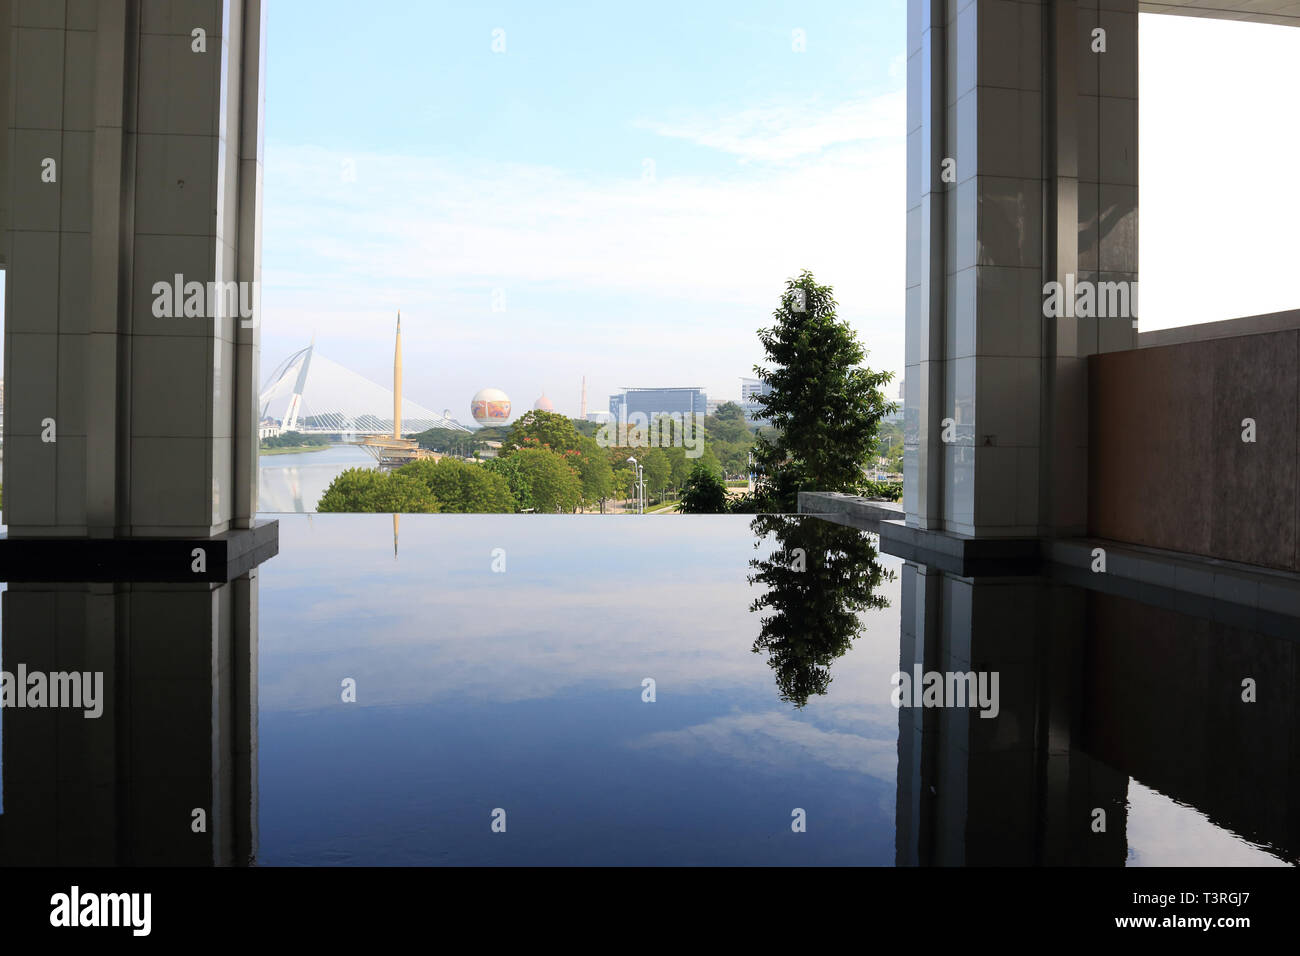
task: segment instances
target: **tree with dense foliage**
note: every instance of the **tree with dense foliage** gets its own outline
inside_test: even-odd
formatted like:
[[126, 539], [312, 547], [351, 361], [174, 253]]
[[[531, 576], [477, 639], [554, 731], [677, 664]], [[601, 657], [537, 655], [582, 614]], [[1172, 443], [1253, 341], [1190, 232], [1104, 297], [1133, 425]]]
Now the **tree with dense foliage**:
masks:
[[317, 512], [356, 512], [371, 511], [369, 504], [374, 499], [379, 484], [383, 482], [385, 475], [376, 469], [366, 468], [348, 468], [333, 479], [317, 505]]
[[577, 448], [570, 450], [577, 453], [571, 456], [571, 463], [577, 469], [582, 489], [582, 503], [587, 506], [600, 504], [602, 508], [605, 501], [613, 497], [615, 490], [612, 470], [607, 456], [593, 437], [579, 434], [577, 440]]
[[524, 512], [535, 510], [532, 494], [530, 477], [523, 467], [520, 459], [515, 455], [487, 459], [478, 466], [504, 479], [514, 500], [514, 512]]
[[877, 561], [877, 552], [869, 536], [858, 529], [821, 520], [789, 515], [758, 515], [751, 523], [758, 548], [771, 538], [775, 545], [765, 559], [752, 559], [749, 583], [765, 585], [767, 590], [751, 604], [750, 612], [764, 612], [752, 651], [767, 654], [782, 699], [801, 709], [812, 695], [825, 694], [831, 682], [830, 666], [851, 647], [854, 640], [864, 632], [863, 611], [888, 607], [888, 599], [878, 592], [883, 583], [894, 581], [894, 572], [885, 570]]
[[516, 510], [515, 499], [506, 478], [475, 463], [445, 457], [440, 460], [420, 460], [409, 463], [397, 469], [396, 474], [406, 474], [423, 481], [437, 500], [443, 513], [511, 513]]
[[475, 451], [482, 447], [484, 441], [479, 434], [452, 429], [434, 427], [411, 436], [420, 447], [444, 454], [465, 458], [471, 457]]
[[578, 475], [582, 488], [580, 502], [583, 506], [602, 504], [614, 494], [613, 478], [607, 456], [593, 437], [581, 433], [577, 428], [578, 423], [561, 414], [539, 410], [531, 410], [512, 425], [502, 445], [501, 453], [506, 456], [518, 449], [540, 449], [553, 451], [561, 455]]
[[875, 371], [861, 366], [866, 354], [849, 325], [836, 319], [836, 304], [829, 286], [819, 285], [806, 269], [797, 279], [788, 280], [773, 325], [757, 333], [771, 367], [755, 366], [755, 373], [771, 390], [755, 400], [771, 427], [758, 434], [754, 449], [756, 492], [765, 512], [795, 512], [799, 490], [859, 493], [867, 480], [864, 470], [869, 461], [881, 418], [897, 409], [879, 390], [892, 379], [892, 373]]
[[533, 409], [512, 424], [502, 444], [502, 453], [507, 454], [515, 449], [527, 447], [540, 447], [559, 452], [578, 448], [579, 435], [572, 420], [562, 414]]
[[572, 512], [579, 504], [582, 497], [582, 485], [575, 468], [570, 465], [563, 455], [549, 449], [524, 447], [511, 452], [508, 457], [518, 459], [520, 469], [527, 479], [534, 507], [537, 513]]
[[657, 494], [666, 487], [671, 469], [670, 460], [662, 449], [657, 447], [644, 449], [636, 456], [643, 469], [643, 475], [648, 493]]
[[727, 512], [727, 499], [726, 488], [718, 476], [706, 466], [697, 462], [685, 483], [679, 509], [682, 514], [718, 514]]
[[385, 473], [376, 469], [350, 468], [335, 477], [317, 505], [317, 512], [356, 513], [369, 512], [392, 513], [436, 513], [439, 509], [439, 502], [426, 484], [417, 478], [395, 472]]

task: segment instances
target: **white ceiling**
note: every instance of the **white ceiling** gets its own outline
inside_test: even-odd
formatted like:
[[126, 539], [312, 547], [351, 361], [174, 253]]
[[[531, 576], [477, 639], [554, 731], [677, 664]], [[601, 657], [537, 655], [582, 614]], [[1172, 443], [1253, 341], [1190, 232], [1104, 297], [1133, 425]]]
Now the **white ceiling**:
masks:
[[1300, 27], [1300, 0], [1139, 0], [1140, 12], [1169, 14], [1286, 25]]

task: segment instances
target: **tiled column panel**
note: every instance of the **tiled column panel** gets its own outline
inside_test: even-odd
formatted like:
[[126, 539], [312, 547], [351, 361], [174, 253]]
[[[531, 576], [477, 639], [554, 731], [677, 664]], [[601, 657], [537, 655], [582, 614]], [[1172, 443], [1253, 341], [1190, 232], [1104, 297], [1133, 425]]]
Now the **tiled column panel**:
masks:
[[[902, 865], [1118, 865], [1125, 859], [1124, 797], [1128, 778], [1099, 764], [1080, 748], [1080, 732], [1094, 716], [1082, 708], [1086, 666], [1087, 621], [1084, 591], [1055, 587], [1036, 578], [962, 578], [907, 561], [902, 569], [900, 671], [998, 675], [997, 717], [984, 718], [976, 707], [900, 707], [899, 712], [899, 766], [897, 778], [896, 863]], [[1111, 817], [1106, 835], [1094, 834], [1089, 827], [1092, 807], [1105, 806]]]
[[[240, 327], [240, 317], [155, 316], [156, 283], [253, 281], [259, 275], [262, 4], [256, 0], [104, 0], [98, 3], [13, 1], [11, 37], [16, 82], [10, 117], [9, 186], [12, 214], [7, 273], [5, 517], [12, 535], [127, 536], [206, 535], [249, 524], [256, 491], [236, 495], [236, 439], [254, 434], [257, 329]], [[42, 158], [57, 160], [57, 183], [40, 182]], [[55, 419], [57, 441], [42, 441], [43, 420]], [[241, 482], [256, 482], [244, 449]], [[205, 52], [193, 49], [195, 29], [204, 30]]]
[[[1126, 320], [1044, 319], [1044, 284], [1067, 270], [1083, 281], [1136, 279], [1136, 0], [1080, 0], [958, 0], [944, 4], [913, 0], [909, 5], [907, 327], [904, 502], [908, 525], [978, 536], [1027, 536], [1086, 528], [1087, 376], [1081, 359], [1094, 351], [1136, 347], [1136, 332]], [[1090, 52], [1093, 20], [1107, 28], [1107, 54]], [[951, 183], [940, 176], [945, 158], [953, 161]]]
[[[22, 664], [30, 672], [103, 675], [99, 717], [85, 717], [86, 707], [5, 708], [3, 724], [5, 805], [0, 817], [0, 865], [246, 865], [254, 862], [256, 847], [256, 774], [257, 594], [255, 573], [225, 585], [12, 584], [2, 597], [3, 668], [12, 673]], [[205, 827], [195, 828], [195, 809], [205, 811]]]
[[[1076, 140], [1077, 234], [1076, 255], [1057, 264], [1058, 273], [1074, 272], [1079, 283], [1130, 283], [1137, 290], [1138, 148], [1137, 108], [1138, 34], [1136, 0], [1078, 0], [1077, 29], [1074, 38], [1076, 70]], [[1133, 299], [1134, 316], [1083, 317], [1060, 321], [1056, 352], [1053, 522], [1058, 533], [1083, 534], [1087, 529], [1088, 418], [1086, 356], [1098, 353], [1137, 348], [1136, 310], [1139, 301]], [[1105, 52], [1094, 52], [1094, 31], [1104, 29]]]

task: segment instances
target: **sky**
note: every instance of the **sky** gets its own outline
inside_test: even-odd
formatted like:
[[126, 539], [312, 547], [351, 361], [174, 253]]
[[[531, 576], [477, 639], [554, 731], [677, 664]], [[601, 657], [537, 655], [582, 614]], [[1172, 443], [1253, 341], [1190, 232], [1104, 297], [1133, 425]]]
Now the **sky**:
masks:
[[[584, 374], [590, 410], [605, 410], [610, 394], [625, 386], [702, 386], [713, 398], [739, 398], [739, 379], [764, 360], [754, 332], [770, 322], [785, 280], [806, 268], [835, 289], [840, 316], [855, 328], [873, 366], [903, 375], [905, 250], [905, 0], [727, 0], [636, 5], [601, 2], [487, 3], [377, 0], [359, 18], [352, 0], [277, 0], [270, 4], [266, 93], [263, 264], [263, 376], [315, 336], [319, 352], [382, 384], [391, 382], [394, 314], [402, 309], [406, 397], [467, 422], [471, 395], [485, 386], [504, 389], [522, 414], [544, 390], [559, 411], [576, 414]], [[1300, 307], [1294, 284], [1300, 200], [1289, 173], [1300, 148], [1300, 124], [1288, 122], [1300, 84], [1300, 29], [1144, 14], [1140, 23], [1141, 329], [1148, 330]]]
[[[391, 377], [393, 323], [401, 308], [406, 397], [468, 421], [468, 401], [482, 387], [503, 388], [521, 414], [544, 390], [561, 412], [577, 414], [582, 375], [588, 378], [588, 410], [606, 410], [609, 395], [624, 386], [701, 386], [714, 398], [739, 398], [740, 380], [763, 357], [754, 332], [769, 323], [786, 280], [806, 267], [832, 288], [871, 354], [867, 363], [902, 370], [904, 297], [905, 5], [901, 0], [834, 2], [471, 4], [383, 1], [356, 18], [352, 3], [276, 0], [268, 26], [263, 278], [265, 372], [316, 334], [319, 351], [382, 383]], [[492, 51], [497, 29], [504, 30], [505, 52]], [[803, 30], [805, 52], [794, 52], [794, 30]]]

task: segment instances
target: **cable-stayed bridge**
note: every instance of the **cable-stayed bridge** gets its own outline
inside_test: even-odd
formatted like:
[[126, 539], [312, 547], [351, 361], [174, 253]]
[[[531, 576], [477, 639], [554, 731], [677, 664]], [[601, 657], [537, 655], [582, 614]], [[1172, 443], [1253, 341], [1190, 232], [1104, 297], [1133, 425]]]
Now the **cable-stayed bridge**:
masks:
[[[260, 394], [260, 419], [278, 419], [283, 430], [312, 434], [339, 433], [345, 436], [393, 433], [394, 394], [392, 390], [369, 380], [320, 354], [311, 345], [290, 355], [269, 377]], [[465, 431], [469, 429], [408, 399], [402, 398], [401, 434], [414, 434], [434, 427]]]

